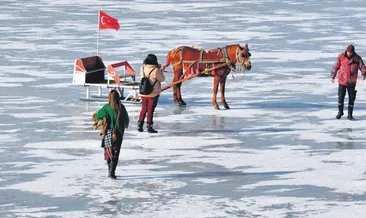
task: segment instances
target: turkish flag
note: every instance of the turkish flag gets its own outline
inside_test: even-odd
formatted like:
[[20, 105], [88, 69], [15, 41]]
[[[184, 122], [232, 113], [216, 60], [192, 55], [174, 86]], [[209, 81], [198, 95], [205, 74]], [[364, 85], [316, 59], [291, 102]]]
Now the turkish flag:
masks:
[[109, 64], [107, 68], [108, 72], [108, 75], [114, 79], [115, 83], [119, 86], [120, 84], [120, 80], [119, 73], [110, 65]]
[[116, 19], [110, 16], [101, 10], [99, 12], [99, 29], [112, 29], [119, 30], [120, 26], [118, 22], [118, 19]]

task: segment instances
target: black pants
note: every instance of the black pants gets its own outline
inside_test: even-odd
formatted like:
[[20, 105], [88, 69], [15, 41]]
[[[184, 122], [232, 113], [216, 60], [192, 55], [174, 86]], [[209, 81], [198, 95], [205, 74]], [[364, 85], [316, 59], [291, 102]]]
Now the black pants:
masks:
[[355, 100], [356, 95], [355, 84], [351, 84], [346, 86], [344, 85], [339, 84], [338, 91], [338, 104], [343, 106], [344, 105], [344, 101], [346, 92], [347, 90], [348, 94], [349, 101], [348, 105], [353, 107]]
[[108, 171], [109, 176], [115, 176], [115, 171], [118, 164], [120, 151], [123, 139], [123, 136], [119, 133], [117, 136], [117, 140], [113, 144], [114, 149], [113, 150], [113, 158], [111, 159], [107, 159]]

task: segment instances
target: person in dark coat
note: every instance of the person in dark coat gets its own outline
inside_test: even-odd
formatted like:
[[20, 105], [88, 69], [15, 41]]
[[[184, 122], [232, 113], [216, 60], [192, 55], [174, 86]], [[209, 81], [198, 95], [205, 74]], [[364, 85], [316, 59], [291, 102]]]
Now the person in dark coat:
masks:
[[102, 147], [104, 147], [104, 157], [107, 162], [108, 168], [108, 178], [116, 179], [115, 171], [118, 163], [120, 151], [123, 139], [125, 129], [128, 128], [129, 122], [129, 116], [125, 107], [121, 102], [119, 94], [116, 90], [111, 90], [108, 96], [108, 104], [105, 104], [95, 115], [98, 120], [102, 119], [106, 117], [108, 122], [107, 133], [102, 140]]
[[355, 90], [358, 74], [358, 70], [360, 70], [362, 74], [362, 79], [365, 80], [366, 68], [362, 59], [355, 51], [355, 47], [353, 45], [349, 45], [344, 52], [340, 53], [337, 58], [336, 62], [332, 69], [331, 74], [331, 80], [333, 84], [338, 73], [338, 83], [339, 81], [338, 90], [338, 114], [336, 115], [336, 119], [340, 119], [343, 115], [344, 103], [344, 99], [347, 90], [349, 99], [348, 108], [348, 120], [355, 120], [353, 116], [354, 102], [355, 102], [357, 90]]

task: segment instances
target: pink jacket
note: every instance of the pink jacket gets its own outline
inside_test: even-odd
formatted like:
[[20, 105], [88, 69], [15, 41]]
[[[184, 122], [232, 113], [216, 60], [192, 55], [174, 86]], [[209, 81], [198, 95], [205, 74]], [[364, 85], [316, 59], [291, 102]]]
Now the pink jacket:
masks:
[[[155, 65], [151, 65], [147, 64], [148, 65], [143, 65], [140, 70], [140, 78], [145, 77], [143, 76], [148, 77], [148, 74], [151, 72], [149, 79], [152, 85], [153, 84], [155, 83], [154, 88], [151, 94], [147, 95], [141, 95], [140, 93], [140, 96], [145, 97], [155, 97], [158, 95], [160, 95], [161, 89], [161, 82], [165, 81], [165, 77], [160, 69]], [[156, 84], [155, 82], [156, 80]]]
[[347, 86], [348, 85], [352, 84], [356, 85], [357, 82], [358, 70], [360, 70], [362, 74], [362, 76], [365, 76], [366, 70], [366, 68], [363, 61], [361, 57], [355, 53], [350, 57], [348, 57], [346, 52], [343, 52], [338, 55], [337, 60], [331, 72], [331, 78], [334, 79], [338, 73], [338, 78], [339, 84]]

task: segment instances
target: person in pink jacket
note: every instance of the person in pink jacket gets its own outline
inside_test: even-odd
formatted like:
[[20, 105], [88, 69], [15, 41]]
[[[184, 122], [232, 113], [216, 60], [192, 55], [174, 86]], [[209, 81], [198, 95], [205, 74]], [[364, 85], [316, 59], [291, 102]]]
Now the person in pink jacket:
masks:
[[362, 74], [362, 79], [365, 80], [366, 68], [362, 59], [355, 51], [355, 47], [353, 45], [349, 45], [345, 52], [340, 53], [337, 58], [336, 62], [332, 69], [331, 74], [331, 80], [333, 84], [335, 79], [335, 78], [338, 73], [338, 80], [339, 84], [338, 89], [338, 108], [339, 110], [336, 119], [340, 119], [343, 116], [344, 100], [346, 92], [347, 90], [349, 99], [348, 108], [348, 120], [355, 120], [353, 116], [354, 103], [355, 101], [357, 90], [355, 90], [358, 74], [358, 70], [360, 70]]
[[142, 100], [141, 105], [141, 109], [138, 122], [138, 131], [141, 132], [143, 131], [143, 125], [146, 116], [147, 128], [148, 133], [155, 133], [159, 132], [153, 128], [153, 115], [155, 108], [157, 105], [161, 90], [161, 84], [165, 79], [165, 78], [159, 64], [158, 65], [157, 57], [153, 54], [149, 54], [145, 59], [142, 66], [140, 70], [140, 77], [148, 77], [152, 85], [153, 83], [153, 90], [151, 94], [145, 95], [140, 95]]

